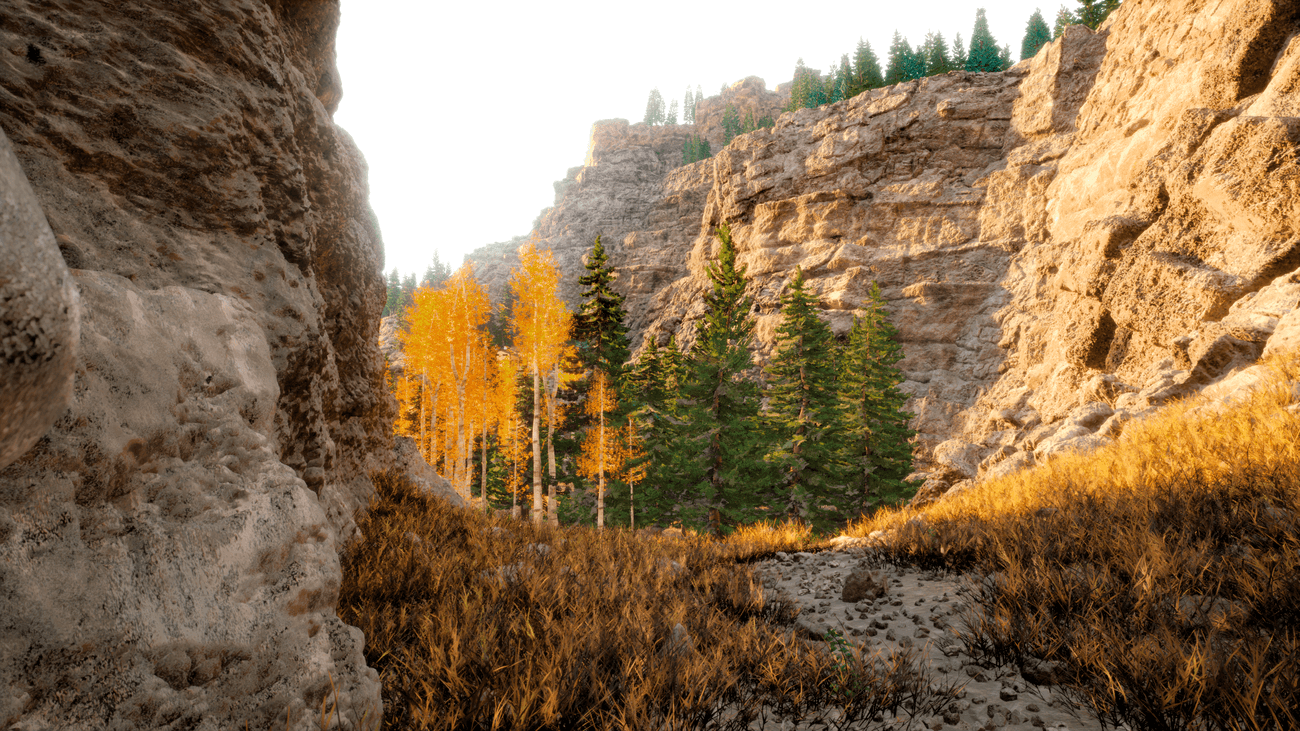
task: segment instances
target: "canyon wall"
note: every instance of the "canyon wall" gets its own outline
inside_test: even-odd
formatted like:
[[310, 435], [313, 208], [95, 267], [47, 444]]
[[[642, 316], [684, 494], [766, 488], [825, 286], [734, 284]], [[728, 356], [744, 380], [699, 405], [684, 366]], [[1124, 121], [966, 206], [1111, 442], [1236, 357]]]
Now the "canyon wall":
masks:
[[[379, 677], [364, 663], [362, 634], [338, 619], [339, 551], [357, 533], [353, 516], [373, 492], [370, 474], [387, 468], [428, 469], [395, 448], [377, 340], [384, 293], [381, 234], [367, 201], [366, 164], [348, 136], [331, 122], [342, 93], [333, 51], [338, 1], [254, 0], [63, 2], [11, 1], [0, 15], [0, 153], [17, 161], [0, 171], [5, 206], [0, 309], [6, 389], [28, 361], [44, 359], [46, 402], [0, 393], [7, 421], [18, 406], [34, 414], [37, 435], [0, 431], [0, 519], [0, 727], [25, 729], [220, 728], [316, 727], [323, 700], [343, 728], [375, 727], [382, 712]], [[68, 282], [71, 296], [12, 296], [12, 251], [39, 277]]]
[[[652, 165], [653, 147], [677, 129], [597, 124], [587, 165], [571, 170], [539, 232], [543, 241], [558, 241], [557, 231], [582, 232], [565, 245], [580, 247], [602, 232], [628, 301], [635, 342], [674, 333], [687, 344], [703, 310], [704, 264], [717, 248], [712, 229], [728, 220], [756, 300], [760, 359], [770, 354], [781, 290], [801, 266], [832, 328], [843, 334], [873, 282], [881, 286], [907, 355], [902, 365], [932, 496], [963, 480], [1023, 467], [1063, 449], [1087, 448], [1119, 435], [1126, 421], [1250, 366], [1270, 342], [1291, 339], [1300, 295], [1299, 191], [1300, 3], [1295, 0], [1127, 0], [1097, 32], [1077, 25], [1029, 59], [1000, 74], [951, 73], [875, 90], [840, 103], [780, 115], [775, 128], [743, 135], [705, 161], [688, 166]], [[580, 271], [572, 254], [561, 263], [572, 278]]]

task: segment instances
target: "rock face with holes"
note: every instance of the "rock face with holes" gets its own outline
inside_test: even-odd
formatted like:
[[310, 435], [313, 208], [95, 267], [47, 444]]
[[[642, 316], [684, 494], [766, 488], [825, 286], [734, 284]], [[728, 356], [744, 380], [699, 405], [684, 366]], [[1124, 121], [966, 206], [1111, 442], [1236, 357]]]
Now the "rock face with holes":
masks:
[[[1170, 399], [1197, 391], [1256, 360], [1274, 337], [1300, 343], [1290, 316], [1300, 301], [1299, 160], [1300, 3], [1293, 0], [1128, 0], [1097, 32], [1074, 26], [1032, 58], [1001, 74], [952, 73], [873, 91], [823, 108], [780, 115], [775, 128], [742, 135], [710, 160], [661, 172], [642, 166], [635, 186], [608, 173], [594, 136], [592, 160], [576, 171], [543, 221], [585, 223], [577, 247], [602, 231], [628, 297], [635, 346], [643, 333], [687, 343], [704, 310], [705, 264], [716, 248], [712, 228], [728, 220], [756, 300], [760, 360], [770, 354], [781, 290], [800, 266], [835, 332], [845, 333], [872, 282], [880, 285], [903, 344], [905, 384], [930, 464], [918, 478], [934, 478], [930, 492], [940, 494], [952, 484], [1020, 469], [1060, 451], [1094, 448], [1122, 433], [1123, 423]], [[651, 146], [628, 135], [619, 155], [647, 157]], [[583, 217], [599, 201], [617, 201], [617, 215]]]
[[[338, 1], [206, 0], [195, 2], [40, 3], [14, 0], [0, 14], [0, 125], [44, 216], [34, 233], [67, 264], [47, 267], [51, 283], [66, 275], [83, 302], [76, 359], [48, 373], [60, 384], [71, 376], [70, 398], [57, 406], [39, 440], [0, 472], [0, 726], [24, 728], [266, 728], [290, 718], [292, 728], [318, 727], [322, 701], [346, 729], [375, 722], [381, 712], [379, 677], [364, 664], [362, 634], [338, 618], [339, 550], [356, 531], [352, 515], [371, 495], [370, 472], [394, 467], [420, 472], [408, 454], [396, 454], [377, 340], [384, 295], [381, 240], [367, 200], [366, 165], [348, 136], [330, 119], [342, 92], [332, 56]], [[8, 351], [16, 330], [6, 314], [0, 338]], [[3, 169], [6, 206], [14, 175]], [[0, 221], [8, 254], [11, 218]]]

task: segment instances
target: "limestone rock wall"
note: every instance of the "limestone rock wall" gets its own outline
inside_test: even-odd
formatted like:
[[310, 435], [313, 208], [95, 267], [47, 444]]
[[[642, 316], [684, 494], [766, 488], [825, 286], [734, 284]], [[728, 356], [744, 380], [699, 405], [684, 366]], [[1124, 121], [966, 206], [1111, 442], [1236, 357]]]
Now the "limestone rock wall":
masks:
[[[782, 114], [775, 128], [740, 136], [711, 160], [659, 173], [650, 164], [604, 171], [599, 153], [571, 172], [544, 221], [576, 234], [568, 245], [585, 248], [598, 231], [621, 243], [612, 257], [629, 298], [635, 345], [643, 333], [690, 342], [706, 282], [703, 266], [716, 244], [709, 232], [729, 220], [757, 301], [761, 356], [770, 352], [781, 288], [802, 266], [831, 326], [844, 333], [872, 282], [881, 285], [904, 344], [906, 384], [932, 473], [944, 486], [1001, 468], [1024, 467], [1060, 449], [1093, 446], [1121, 434], [1123, 423], [1172, 398], [1201, 389], [1252, 363], [1272, 339], [1295, 337], [1292, 313], [1300, 299], [1297, 151], [1300, 3], [1295, 0], [1128, 0], [1098, 32], [1075, 26], [1037, 55], [1001, 74], [951, 73], [881, 89], [824, 108]], [[648, 160], [654, 143], [626, 134], [618, 160]], [[732, 87], [763, 95], [749, 79]]]
[[340, 13], [337, 0], [128, 0], [110, 3], [10, 1], [0, 13], [0, 128], [9, 139], [83, 303], [70, 401], [48, 433], [0, 473], [0, 726], [31, 729], [268, 728], [291, 717], [293, 729], [319, 726], [315, 716], [327, 695], [343, 728], [372, 727], [382, 711], [378, 676], [364, 665], [361, 634], [336, 615], [340, 548], [356, 531], [352, 515], [371, 495], [370, 471], [397, 466], [419, 469], [395, 450], [377, 340], [384, 295], [381, 239], [367, 200], [366, 164], [348, 136], [330, 118], [342, 95], [332, 45]]

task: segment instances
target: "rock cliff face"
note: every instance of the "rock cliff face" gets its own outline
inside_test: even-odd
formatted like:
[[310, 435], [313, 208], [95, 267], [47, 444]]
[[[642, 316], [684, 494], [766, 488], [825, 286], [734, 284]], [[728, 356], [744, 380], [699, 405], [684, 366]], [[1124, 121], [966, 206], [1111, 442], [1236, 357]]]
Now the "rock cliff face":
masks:
[[630, 297], [633, 331], [690, 340], [706, 281], [703, 265], [713, 251], [712, 228], [729, 220], [757, 301], [762, 353], [769, 352], [781, 289], [802, 266], [830, 324], [843, 333], [873, 281], [882, 286], [903, 342], [910, 407], [934, 465], [934, 491], [990, 470], [1023, 467], [1060, 449], [1092, 447], [1122, 432], [1122, 423], [1171, 398], [1193, 392], [1254, 361], [1269, 341], [1290, 338], [1300, 293], [1299, 169], [1300, 3], [1295, 0], [1128, 0], [1098, 32], [1075, 26], [1034, 57], [1001, 74], [953, 73], [878, 90], [824, 108], [781, 115], [775, 128], [744, 135], [706, 161], [653, 174], [650, 139], [668, 129], [621, 136], [617, 157], [601, 154], [606, 139], [595, 133], [588, 165], [573, 171], [543, 223], [541, 238], [584, 247], [601, 232]]
[[[176, 728], [267, 728], [291, 718], [293, 728], [311, 727], [326, 696], [345, 729], [373, 723], [381, 713], [378, 676], [364, 665], [361, 633], [338, 619], [339, 549], [355, 532], [352, 515], [371, 495], [370, 472], [403, 465], [390, 435], [391, 413], [376, 341], [384, 296], [381, 240], [367, 201], [365, 161], [330, 116], [342, 96], [332, 52], [339, 3], [284, 0], [127, 1], [111, 3], [13, 1], [0, 14], [0, 122], [45, 217], [33, 231], [61, 253], [82, 303], [77, 357], [55, 379], [72, 377], [71, 398], [41, 439], [0, 473], [0, 726], [31, 729]], [[7, 292], [0, 306], [5, 368], [13, 368], [13, 305]], [[5, 201], [19, 185], [7, 169], [1, 176]]]

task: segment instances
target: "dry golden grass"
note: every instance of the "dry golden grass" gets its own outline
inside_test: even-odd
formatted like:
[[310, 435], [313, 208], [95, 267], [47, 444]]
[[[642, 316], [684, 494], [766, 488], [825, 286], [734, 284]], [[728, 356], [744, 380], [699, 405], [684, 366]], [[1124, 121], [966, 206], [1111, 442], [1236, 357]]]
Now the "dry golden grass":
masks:
[[387, 729], [632, 729], [745, 728], [756, 718], [824, 718], [832, 728], [869, 728], [879, 714], [932, 712], [951, 700], [904, 656], [883, 665], [806, 641], [788, 629], [797, 610], [788, 601], [768, 598], [744, 562], [780, 550], [807, 548], [812, 535], [793, 526], [753, 527], [718, 543], [702, 537], [662, 538], [615, 530], [558, 529], [481, 515], [421, 496], [407, 481], [384, 474], [376, 478], [377, 498], [360, 524], [365, 539], [345, 553], [340, 616], [365, 632], [367, 661], [382, 674]]
[[1224, 410], [1193, 401], [1171, 406], [1155, 418], [1130, 426], [1120, 442], [1090, 454], [1058, 457], [1040, 468], [994, 481], [920, 510], [904, 509], [881, 513], [850, 528], [853, 535], [895, 529], [888, 551], [901, 560], [950, 569], [974, 569], [984, 574], [967, 648], [979, 658], [1041, 667], [1040, 660], [1052, 661], [1069, 688], [1109, 723], [1127, 722], [1133, 729], [1219, 729], [1294, 728], [1300, 725], [1300, 491], [1300, 417], [1285, 408], [1294, 401], [1295, 360], [1272, 360], [1277, 383]]

